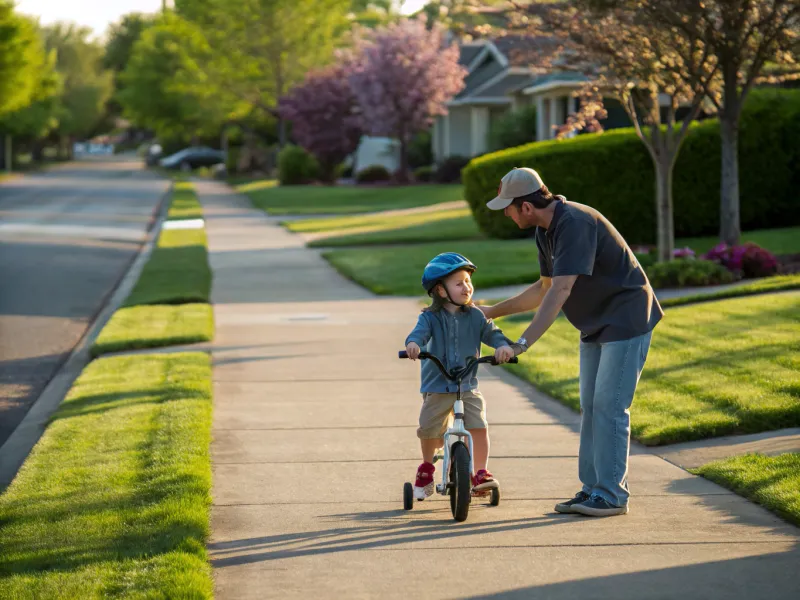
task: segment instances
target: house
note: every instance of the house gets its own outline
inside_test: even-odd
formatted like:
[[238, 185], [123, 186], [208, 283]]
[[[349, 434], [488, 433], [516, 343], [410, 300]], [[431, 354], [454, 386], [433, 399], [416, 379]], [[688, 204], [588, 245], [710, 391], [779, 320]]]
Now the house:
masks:
[[[460, 46], [459, 62], [468, 70], [464, 89], [447, 106], [449, 114], [435, 118], [432, 130], [433, 159], [438, 163], [451, 156], [475, 157], [489, 151], [488, 135], [493, 123], [509, 112], [534, 104], [537, 112], [536, 142], [555, 138], [557, 127], [565, 123], [568, 116], [578, 109], [576, 93], [587, 80], [582, 74], [571, 72], [543, 72], [535, 67], [537, 47], [548, 42], [546, 38], [536, 38], [517, 36], [505, 36], [494, 40], [481, 40], [464, 43]], [[630, 126], [630, 122], [623, 108], [611, 99], [605, 104], [609, 115], [603, 124], [606, 129]]]

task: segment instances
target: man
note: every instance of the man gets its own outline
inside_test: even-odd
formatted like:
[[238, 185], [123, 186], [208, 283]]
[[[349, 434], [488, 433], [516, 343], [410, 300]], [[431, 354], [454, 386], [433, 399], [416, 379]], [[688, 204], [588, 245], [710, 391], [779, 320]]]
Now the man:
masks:
[[493, 210], [501, 210], [523, 230], [536, 226], [535, 237], [539, 255], [540, 279], [520, 294], [494, 306], [482, 308], [488, 319], [538, 309], [531, 323], [517, 343], [523, 352], [537, 342], [562, 311], [571, 324], [580, 330], [580, 386], [581, 428], [579, 458], [579, 477], [584, 487], [573, 498], [556, 505], [555, 511], [595, 516], [627, 514], [629, 494], [627, 482], [630, 439], [630, 405], [648, 353], [653, 328], [662, 317], [663, 313], [646, 276], [626, 242], [609, 221], [593, 208], [551, 194], [536, 171], [528, 168], [515, 168], [503, 178], [496, 197], [486, 205]]

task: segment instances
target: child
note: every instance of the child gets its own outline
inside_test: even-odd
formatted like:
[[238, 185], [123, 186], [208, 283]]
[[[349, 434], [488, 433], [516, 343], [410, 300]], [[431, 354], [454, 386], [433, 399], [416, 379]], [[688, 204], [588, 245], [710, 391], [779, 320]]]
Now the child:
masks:
[[[482, 342], [496, 349], [495, 356], [499, 363], [506, 362], [515, 355], [510, 342], [503, 334], [472, 302], [473, 287], [470, 277], [477, 267], [461, 254], [449, 252], [438, 255], [428, 263], [423, 273], [422, 284], [432, 300], [432, 305], [423, 310], [414, 329], [406, 340], [406, 348], [409, 358], [416, 359], [423, 348], [440, 359], [448, 370], [457, 367], [463, 367], [467, 356], [479, 356]], [[456, 397], [457, 385], [443, 377], [434, 363], [425, 360], [421, 367], [421, 391], [423, 398], [417, 434], [421, 442], [423, 462], [418, 468], [414, 489], [414, 497], [420, 501], [433, 494], [435, 468], [433, 462], [435, 451], [443, 446], [443, 437], [448, 425]], [[477, 472], [472, 477], [473, 491], [485, 493], [500, 485], [487, 470], [489, 443], [484, 400], [478, 389], [477, 375], [473, 374], [471, 378], [462, 382], [462, 397], [465, 411], [465, 426], [473, 438], [473, 461]]]

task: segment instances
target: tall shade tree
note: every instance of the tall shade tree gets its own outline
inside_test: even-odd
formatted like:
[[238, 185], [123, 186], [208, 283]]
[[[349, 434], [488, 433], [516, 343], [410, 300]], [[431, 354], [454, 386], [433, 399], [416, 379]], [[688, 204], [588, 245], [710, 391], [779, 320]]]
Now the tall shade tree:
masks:
[[356, 39], [355, 52], [357, 64], [350, 78], [351, 86], [363, 113], [365, 128], [373, 135], [393, 137], [400, 142], [400, 166], [397, 176], [401, 182], [408, 179], [408, 145], [413, 135], [428, 128], [435, 116], [447, 113], [445, 104], [463, 89], [466, 70], [458, 64], [459, 50], [455, 44], [445, 46], [445, 29], [436, 23], [428, 30], [423, 19], [404, 20], [373, 31], [365, 31]]
[[292, 135], [299, 144], [316, 157], [320, 165], [324, 181], [334, 181], [336, 167], [349, 155], [357, 149], [362, 133], [361, 117], [355, 97], [348, 82], [350, 65], [346, 62], [310, 72], [303, 83], [292, 89], [279, 103], [280, 115], [292, 123]]
[[211, 60], [212, 52], [201, 30], [194, 24], [168, 12], [153, 26], [145, 30], [134, 46], [133, 51], [121, 78], [123, 86], [119, 96], [126, 117], [136, 124], [154, 130], [159, 136], [189, 140], [198, 136], [216, 133], [224, 118], [224, 105], [219, 101], [217, 92], [202, 67], [202, 62]]
[[13, 4], [5, 0], [0, 0], [0, 116], [23, 107], [29, 103], [37, 85], [37, 72], [46, 59], [35, 24], [29, 19], [15, 13]]
[[[796, 0], [603, 0], [624, 2], [637, 8], [655, 23], [661, 24], [679, 33], [687, 40], [700, 40], [719, 64], [719, 79], [709, 91], [709, 96], [719, 112], [722, 145], [720, 237], [725, 242], [736, 245], [740, 237], [740, 211], [738, 157], [739, 124], [743, 106], [752, 87], [765, 77], [774, 82], [798, 76], [794, 69], [781, 70], [780, 66], [795, 66], [800, 44], [800, 2]], [[767, 66], [778, 67], [765, 74]]]
[[[281, 118], [277, 109], [277, 101], [295, 85], [301, 82], [308, 70], [329, 64], [334, 49], [348, 29], [348, 16], [352, 0], [175, 0], [176, 12], [200, 26], [211, 49], [210, 59], [202, 65], [210, 85], [233, 95], [240, 101], [275, 119]], [[281, 143], [285, 142], [286, 132], [283, 124], [280, 128]]]
[[[656, 236], [659, 260], [671, 260], [674, 247], [674, 227], [672, 185], [674, 165], [691, 123], [700, 113], [708, 87], [717, 74], [717, 64], [701, 40], [686, 38], [668, 29], [654, 26], [644, 13], [627, 6], [607, 7], [599, 0], [574, 0], [547, 5], [528, 5], [516, 16], [530, 34], [540, 39], [543, 29], [552, 35], [538, 43], [534, 61], [540, 70], [570, 70], [582, 72], [588, 81], [581, 92], [580, 108], [557, 133], [561, 136], [577, 129], [602, 130], [600, 121], [605, 115], [602, 97], [612, 97], [621, 103], [651, 158], [655, 173]], [[681, 121], [676, 118], [680, 107], [685, 107]]]
[[91, 135], [104, 116], [106, 103], [113, 91], [113, 77], [111, 72], [104, 69], [102, 64], [103, 48], [100, 44], [90, 40], [91, 29], [70, 24], [58, 23], [44, 29], [45, 44], [48, 51], [56, 53], [56, 68], [63, 82], [63, 89], [61, 99], [62, 109], [59, 119], [58, 132], [63, 143], [67, 143], [67, 152], [71, 152], [71, 141]]
[[126, 68], [132, 54], [135, 43], [139, 40], [146, 29], [153, 25], [156, 19], [155, 15], [134, 12], [125, 15], [117, 22], [110, 25], [107, 31], [103, 65], [114, 73], [114, 96], [109, 103], [109, 111], [115, 115], [119, 115], [122, 110], [118, 98], [123, 86], [121, 75]]

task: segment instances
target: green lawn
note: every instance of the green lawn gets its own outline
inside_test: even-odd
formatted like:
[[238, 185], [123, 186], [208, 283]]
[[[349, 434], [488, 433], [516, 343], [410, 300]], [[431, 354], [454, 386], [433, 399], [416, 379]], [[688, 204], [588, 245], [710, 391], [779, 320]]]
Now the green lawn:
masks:
[[168, 220], [183, 219], [195, 219], [203, 217], [202, 209], [196, 195], [192, 184], [188, 182], [175, 182], [173, 189], [170, 208], [167, 216]]
[[[800, 291], [772, 295], [724, 300], [669, 309], [655, 331], [652, 345], [632, 410], [632, 434], [644, 444], [655, 445], [741, 433], [752, 433], [800, 425]], [[510, 367], [512, 371], [575, 410], [579, 409], [578, 366], [578, 333], [564, 318], [560, 318], [534, 347], [521, 357], [521, 365]], [[527, 325], [532, 315], [520, 315], [500, 320], [499, 324], [510, 338], [517, 339]]]
[[721, 299], [754, 295], [800, 289], [800, 273], [790, 275], [780, 275], [754, 280], [750, 283], [745, 284], [709, 294], [699, 294], [679, 297], [665, 300], [661, 302], [662, 307], [669, 307]]
[[364, 225], [362, 229], [355, 233], [328, 237], [312, 241], [308, 246], [317, 247], [332, 247], [422, 243], [434, 241], [465, 240], [481, 239], [483, 236], [477, 227], [468, 209], [453, 209], [426, 213], [394, 216], [394, 223], [387, 222], [373, 225]]
[[800, 526], [800, 453], [789, 453], [772, 457], [756, 454], [750, 454], [708, 464], [692, 471], [768, 508], [794, 524]]
[[213, 585], [205, 545], [208, 537], [211, 475], [209, 450], [212, 406], [210, 358], [202, 352], [105, 358], [92, 362], [78, 379], [13, 482], [0, 498], [0, 599], [55, 598], [211, 598]]
[[175, 304], [199, 302], [208, 302], [210, 293], [211, 275], [207, 260], [207, 240], [204, 228], [191, 230], [163, 230], [158, 241], [133, 290], [125, 302], [124, 306], [132, 306], [144, 304]]
[[479, 267], [473, 278], [477, 289], [502, 285], [533, 282], [538, 278], [538, 254], [534, 240], [477, 240], [422, 244], [399, 247], [385, 247], [333, 250], [323, 254], [341, 273], [378, 294], [416, 296], [425, 295], [420, 283], [423, 270], [428, 261], [441, 252], [454, 251], [464, 254]]
[[278, 186], [272, 181], [257, 181], [237, 185], [236, 190], [249, 196], [255, 206], [273, 215], [306, 214], [351, 214], [430, 205], [463, 199], [461, 185], [425, 185], [374, 187], [352, 186]]
[[103, 329], [92, 347], [92, 355], [96, 356], [117, 351], [150, 348], [207, 341], [213, 338], [214, 328], [212, 307], [208, 304], [182, 304], [180, 305], [147, 305], [127, 307], [117, 310]]
[[[800, 253], [800, 227], [788, 227], [779, 229], [758, 230], [741, 233], [741, 243], [753, 242], [777, 255], [786, 254]], [[690, 247], [699, 255], [705, 253], [719, 243], [719, 239], [713, 236], [698, 238], [684, 238], [676, 240], [676, 248]]]

